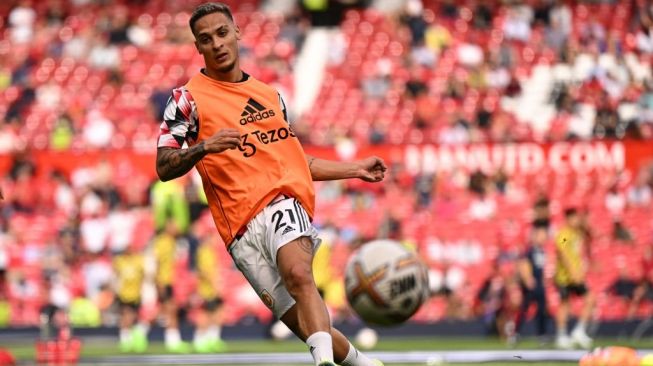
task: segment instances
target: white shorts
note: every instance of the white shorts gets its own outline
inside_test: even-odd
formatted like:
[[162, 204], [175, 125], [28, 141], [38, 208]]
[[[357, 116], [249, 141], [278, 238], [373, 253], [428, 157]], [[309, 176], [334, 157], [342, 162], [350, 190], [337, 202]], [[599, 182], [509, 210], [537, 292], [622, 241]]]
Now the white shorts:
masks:
[[296, 303], [286, 289], [277, 267], [277, 251], [286, 244], [302, 236], [309, 237], [313, 243], [313, 254], [317, 249], [321, 242], [317, 235], [317, 230], [313, 227], [305, 210], [296, 199], [279, 196], [248, 223], [247, 230], [243, 236], [231, 244], [229, 250], [234, 262], [260, 297], [266, 306], [271, 309], [275, 316], [279, 318], [283, 315]]

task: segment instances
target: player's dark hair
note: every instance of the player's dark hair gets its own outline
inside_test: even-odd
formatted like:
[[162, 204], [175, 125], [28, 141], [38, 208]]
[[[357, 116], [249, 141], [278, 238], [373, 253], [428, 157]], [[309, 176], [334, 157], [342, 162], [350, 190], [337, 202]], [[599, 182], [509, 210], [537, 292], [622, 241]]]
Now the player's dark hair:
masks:
[[207, 15], [218, 12], [223, 14], [229, 19], [233, 22], [234, 21], [233, 16], [231, 10], [228, 5], [222, 3], [216, 2], [211, 2], [202, 4], [195, 8], [189, 20], [189, 24], [191, 31], [195, 34], [194, 26], [197, 21], [201, 18]]

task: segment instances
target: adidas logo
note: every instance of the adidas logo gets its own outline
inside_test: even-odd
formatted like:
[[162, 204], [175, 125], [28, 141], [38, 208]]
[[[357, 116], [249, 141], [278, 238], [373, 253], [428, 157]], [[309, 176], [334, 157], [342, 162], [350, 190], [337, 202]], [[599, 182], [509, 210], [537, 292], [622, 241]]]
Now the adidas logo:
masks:
[[286, 235], [286, 234], [295, 230], [293, 227], [289, 226], [287, 226], [282, 233], [282, 235]]
[[275, 112], [271, 109], [267, 110], [264, 106], [252, 98], [249, 99], [241, 115], [240, 124], [244, 125], [248, 123], [251, 123], [265, 119], [275, 116]]

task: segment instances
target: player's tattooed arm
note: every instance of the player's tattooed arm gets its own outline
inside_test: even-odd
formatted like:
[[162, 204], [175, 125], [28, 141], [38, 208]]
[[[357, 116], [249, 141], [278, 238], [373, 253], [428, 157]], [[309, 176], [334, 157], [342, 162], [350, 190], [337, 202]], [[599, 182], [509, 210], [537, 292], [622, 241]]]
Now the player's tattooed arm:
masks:
[[157, 156], [156, 167], [157, 173], [162, 181], [167, 181], [182, 176], [192, 169], [205, 155], [213, 153], [219, 153], [238, 148], [241, 136], [238, 130], [230, 128], [224, 128], [213, 135], [187, 149], [181, 149], [166, 147], [162, 147], [157, 150]]
[[187, 149], [181, 149], [166, 147], [159, 148], [157, 151], [156, 169], [159, 177], [162, 181], [168, 181], [182, 176], [192, 169], [207, 153], [204, 142], [201, 142]]

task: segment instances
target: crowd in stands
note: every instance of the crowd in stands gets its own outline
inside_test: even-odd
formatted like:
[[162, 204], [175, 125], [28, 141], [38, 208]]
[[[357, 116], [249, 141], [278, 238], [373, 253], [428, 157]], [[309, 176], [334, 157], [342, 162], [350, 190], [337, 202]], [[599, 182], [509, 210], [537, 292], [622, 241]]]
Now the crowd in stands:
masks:
[[[160, 117], [171, 89], [200, 68], [187, 27], [187, 9], [173, 1], [132, 1], [113, 6], [90, 0], [23, 1], [0, 4], [0, 152], [11, 154], [11, 167], [1, 182], [6, 199], [0, 207], [0, 324], [34, 325], [44, 304], [71, 310], [71, 320], [81, 325], [116, 325], [114, 256], [132, 246], [149, 255], [152, 240], [172, 219], [176, 227], [175, 300], [185, 308], [194, 309], [195, 253], [200, 241], [216, 239], [196, 175], [163, 184], [141, 176], [124, 176], [119, 166], [104, 162], [64, 174], [37, 163], [29, 153], [35, 150], [154, 149]], [[580, 139], [649, 139], [653, 137], [653, 85], [650, 68], [653, 45], [653, 6], [646, 1], [594, 2], [537, 1], [474, 2], [408, 0], [399, 14], [383, 15], [372, 9], [347, 11], [341, 25], [343, 48], [332, 59], [314, 109], [321, 112], [292, 118], [304, 143], [317, 145], [421, 143], [458, 144], [478, 142], [556, 141]], [[650, 252], [653, 241], [653, 165], [645, 165], [631, 177], [621, 172], [541, 172], [526, 176], [510, 176], [507, 172], [452, 172], [412, 174], [400, 163], [392, 162], [386, 183], [377, 187], [358, 182], [318, 183], [318, 215], [314, 222], [322, 230], [327, 265], [321, 288], [336, 318], [350, 319], [342, 288], [342, 269], [350, 250], [360, 243], [380, 236], [400, 240], [419, 251], [429, 266], [433, 298], [417, 315], [417, 321], [481, 317], [506, 323], [509, 317], [499, 311], [519, 309], [518, 266], [534, 223], [553, 234], [559, 228], [564, 210], [573, 204], [585, 215], [593, 265], [588, 286], [599, 294], [595, 319], [617, 319], [650, 315], [653, 290], [642, 283], [652, 280]], [[243, 30], [244, 69], [261, 80], [272, 83], [292, 101], [291, 65], [309, 27], [300, 11], [286, 17], [259, 13], [253, 1], [240, 1], [234, 10]], [[268, 321], [271, 316], [218, 245], [227, 323], [257, 319]], [[156, 320], [155, 264], [149, 263], [141, 316]], [[532, 96], [545, 66], [547, 93], [542, 100]], [[523, 104], [543, 112], [535, 116], [522, 113]], [[556, 296], [549, 296], [550, 308], [559, 305]], [[620, 274], [623, 265], [637, 270]], [[556, 253], [547, 245], [547, 254], [554, 258]], [[547, 283], [547, 292], [554, 293], [553, 283]]]

